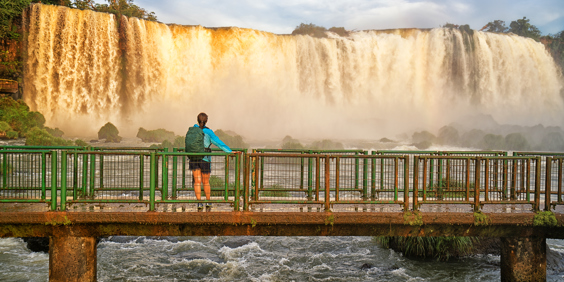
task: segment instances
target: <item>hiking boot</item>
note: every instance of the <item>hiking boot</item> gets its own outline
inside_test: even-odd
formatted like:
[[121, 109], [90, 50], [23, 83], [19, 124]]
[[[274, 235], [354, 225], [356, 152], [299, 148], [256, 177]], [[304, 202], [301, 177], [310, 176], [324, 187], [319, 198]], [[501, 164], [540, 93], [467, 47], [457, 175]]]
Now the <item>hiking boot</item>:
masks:
[[203, 203], [199, 203], [197, 204], [197, 208], [200, 212], [204, 207]]

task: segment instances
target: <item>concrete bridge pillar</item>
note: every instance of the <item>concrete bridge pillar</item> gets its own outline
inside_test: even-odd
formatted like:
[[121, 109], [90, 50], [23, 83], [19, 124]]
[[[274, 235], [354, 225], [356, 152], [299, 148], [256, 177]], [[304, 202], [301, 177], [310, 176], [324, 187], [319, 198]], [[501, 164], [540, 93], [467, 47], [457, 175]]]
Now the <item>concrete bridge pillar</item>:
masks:
[[49, 282], [68, 281], [96, 281], [97, 269], [97, 241], [95, 237], [77, 237], [65, 235], [66, 236], [54, 236], [50, 237], [49, 256]]
[[529, 237], [525, 238], [521, 237], [505, 237], [501, 238], [501, 281], [546, 281], [546, 238], [537, 238]]

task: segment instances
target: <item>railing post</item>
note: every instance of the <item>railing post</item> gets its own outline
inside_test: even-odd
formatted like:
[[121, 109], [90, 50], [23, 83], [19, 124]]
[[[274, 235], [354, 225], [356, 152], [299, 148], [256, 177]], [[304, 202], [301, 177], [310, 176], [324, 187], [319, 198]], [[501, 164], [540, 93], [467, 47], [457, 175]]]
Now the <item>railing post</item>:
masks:
[[[224, 200], [228, 201], [229, 183], [229, 156], [226, 155], [224, 158], [224, 176], [225, 174], [224, 180], [225, 178], [224, 185]], [[211, 186], [210, 189], [211, 190]], [[209, 192], [211, 193], [211, 191]]]
[[418, 197], [419, 177], [419, 156], [414, 156], [413, 171], [413, 209], [414, 211], [418, 211]]
[[545, 186], [545, 205], [544, 210], [546, 211], [550, 211], [551, 203], [551, 180], [552, 162], [553, 158], [551, 157], [546, 157], [545, 162], [546, 167], [545, 171], [546, 175]]
[[99, 170], [100, 168], [99, 177], [100, 189], [103, 189], [104, 187], [104, 155], [102, 154], [100, 154], [99, 159]]
[[243, 187], [244, 191], [243, 192], [243, 211], [248, 211], [249, 200], [250, 180], [251, 175], [250, 174], [251, 170], [250, 165], [251, 164], [250, 160], [250, 156], [247, 154], [245, 154], [244, 159], [244, 163], [243, 182], [244, 180]]
[[397, 202], [399, 197], [398, 194], [398, 174], [399, 170], [398, 168], [399, 164], [398, 163], [399, 161], [397, 157], [395, 157], [394, 160], [394, 201]]
[[8, 168], [7, 155], [4, 150], [3, 156], [2, 167], [2, 188], [6, 189], [7, 187], [7, 174]]
[[258, 201], [259, 197], [259, 169], [257, 166], [261, 165], [258, 163], [260, 157], [254, 157], [254, 185], [255, 183], [254, 189], [254, 200], [257, 201]]
[[335, 181], [335, 201], [338, 202], [339, 200], [340, 179], [340, 156], [337, 155], [335, 158], [336, 160], [335, 168], [336, 166], [335, 174], [336, 172]]
[[[88, 154], [83, 154], [82, 157], [83, 166], [82, 171], [82, 186], [81, 197], [84, 198], [85, 198], [87, 194], [88, 178]], [[85, 151], [89, 151], [89, 149], [88, 149]]]
[[[360, 171], [359, 160], [358, 158], [354, 158], [355, 164], [355, 173], [354, 178], [355, 176], [354, 189], [357, 190], [358, 190], [360, 185], [359, 181], [360, 175]], [[363, 190], [363, 198], [364, 200], [366, 196]], [[355, 156], [359, 155], [357, 154], [359, 153], [355, 153]]]
[[[365, 158], [363, 160], [363, 179], [362, 183], [363, 187], [363, 199], [364, 201], [368, 200], [368, 160], [369, 159]], [[366, 151], [365, 150], [364, 155], [368, 155], [368, 152]]]
[[[173, 162], [172, 167], [172, 190], [172, 198], [175, 199], [177, 198], [177, 157], [175, 154], [172, 159]], [[173, 152], [175, 153], [177, 152], [177, 148], [173, 148]]]
[[465, 201], [467, 202], [470, 201], [470, 175], [471, 159], [468, 158], [466, 161], [466, 184], [465, 182], [466, 197]]
[[161, 194], [162, 200], [167, 200], [168, 198], [168, 162], [169, 156], [165, 154], [168, 152], [168, 148], [164, 148], [164, 154], [161, 154], [162, 161], [161, 166], [162, 164], [162, 171], [161, 175], [162, 179], [162, 187]]
[[78, 153], [76, 149], [75, 149], [73, 153], [73, 181], [72, 185], [73, 195], [73, 200], [76, 200], [78, 196]]
[[408, 211], [409, 209], [409, 155], [405, 155], [403, 161], [404, 159], [404, 188], [404, 212]]
[[316, 175], [315, 180], [316, 178], [315, 189], [315, 201], [319, 201], [320, 181], [320, 159], [321, 159], [319, 155], [317, 155], [316, 158]]
[[66, 202], [67, 182], [67, 151], [62, 151], [61, 154], [61, 197], [60, 210], [65, 212], [66, 208]]
[[95, 154], [91, 154], [90, 157], [90, 181], [88, 195], [89, 197], [93, 197], [94, 193], [95, 185], [95, 172], [96, 172], [95, 168], [96, 162], [95, 163], [96, 157], [96, 155]]
[[482, 158], [478, 157], [475, 160], [476, 163], [475, 168], [475, 177], [474, 198], [474, 212], [478, 212], [480, 209], [480, 178], [481, 170], [480, 172], [481, 166], [481, 159]]
[[140, 163], [139, 167], [140, 171], [139, 188], [139, 200], [142, 201], [143, 201], [144, 185], [144, 168], [145, 156], [146, 155], [142, 154], [138, 157], [140, 157]]
[[241, 152], [236, 152], [235, 159], [235, 185], [234, 190], [235, 188], [234, 195], [234, 211], [239, 211], [240, 199], [239, 193], [240, 185], [240, 174], [241, 172], [240, 167], [241, 163], [240, 162], [240, 158]]
[[325, 158], [325, 211], [330, 211], [330, 160], [329, 155], [326, 155]]
[[58, 174], [57, 167], [57, 151], [52, 150], [54, 151], [51, 151], [51, 210], [54, 211], [57, 209], [57, 172]]
[[[312, 200], [313, 180], [313, 159], [310, 157], [308, 157], [308, 195], [307, 200], [310, 201]], [[308, 151], [308, 154], [312, 154], [312, 150]]]
[[541, 162], [541, 158], [539, 157], [536, 158], [535, 175], [535, 211], [539, 211], [540, 209], [540, 196], [541, 192], [540, 189], [540, 184]]
[[150, 207], [149, 211], [155, 211], [155, 196], [156, 184], [157, 180], [156, 178], [157, 168], [158, 168], [156, 159], [157, 157], [156, 152], [152, 151], [150, 154], [150, 198], [149, 203]]
[[563, 176], [563, 158], [559, 158], [558, 161], [558, 192], [557, 196], [558, 196], [557, 202], [561, 202], [562, 200], [562, 186], [563, 182], [564, 182], [562, 178]]
[[42, 158], [41, 163], [41, 186], [42, 194], [41, 198], [42, 200], [46, 200], [46, 186], [47, 188], [46, 177], [47, 173], [46, 168], [46, 158], [47, 154], [46, 152], [42, 152], [41, 154]]
[[371, 166], [371, 185], [370, 183], [371, 189], [371, 199], [373, 202], [376, 198], [376, 158], [374, 158], [374, 152], [372, 153]]

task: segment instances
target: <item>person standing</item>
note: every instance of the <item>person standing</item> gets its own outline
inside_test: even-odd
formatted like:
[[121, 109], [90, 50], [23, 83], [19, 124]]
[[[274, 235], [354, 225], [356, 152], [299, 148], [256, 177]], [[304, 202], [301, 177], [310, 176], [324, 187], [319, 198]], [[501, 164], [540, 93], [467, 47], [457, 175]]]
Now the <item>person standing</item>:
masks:
[[[211, 156], [205, 156], [201, 159], [195, 160], [190, 159], [189, 168], [192, 172], [194, 180], [194, 189], [197, 200], [201, 200], [201, 189], [202, 185], [207, 200], [210, 200], [211, 192], [210, 182], [211, 170]], [[203, 142], [204, 144], [204, 148], [209, 148], [213, 144], [225, 152], [231, 153], [232, 151], [223, 141], [219, 139], [211, 129], [205, 126], [208, 120], [208, 115], [202, 112], [197, 117], [197, 123], [193, 126], [202, 129], [204, 136]], [[204, 205], [201, 203], [197, 203], [198, 210], [203, 209]], [[211, 209], [212, 203], [206, 203], [206, 208]]]

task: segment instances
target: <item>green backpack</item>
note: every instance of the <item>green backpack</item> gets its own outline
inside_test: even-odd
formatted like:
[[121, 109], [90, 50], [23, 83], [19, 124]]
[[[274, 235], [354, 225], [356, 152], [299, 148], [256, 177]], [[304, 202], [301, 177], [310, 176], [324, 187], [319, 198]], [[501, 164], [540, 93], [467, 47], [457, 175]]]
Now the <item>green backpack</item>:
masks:
[[[189, 128], [188, 132], [186, 133], [185, 142], [185, 152], [190, 153], [205, 153], [204, 138], [204, 133], [202, 129], [194, 126]], [[204, 156], [191, 156], [188, 158], [192, 161], [197, 161], [202, 160]]]

